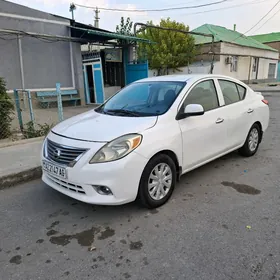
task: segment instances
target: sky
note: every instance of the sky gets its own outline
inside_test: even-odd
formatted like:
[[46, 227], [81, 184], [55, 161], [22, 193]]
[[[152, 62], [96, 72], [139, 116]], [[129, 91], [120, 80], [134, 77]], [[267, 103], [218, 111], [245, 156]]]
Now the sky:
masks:
[[[223, 26], [232, 30], [235, 23], [237, 27], [238, 32], [245, 33], [261, 19], [279, 0], [228, 0], [223, 3], [210, 6], [191, 9], [184, 9], [162, 12], [128, 12], [132, 9], [152, 9], [176, 7], [200, 5], [213, 2], [217, 2], [220, 0], [173, 0], [173, 2], [166, 0], [69, 0], [10, 0], [10, 1], [39, 10], [71, 18], [71, 14], [69, 8], [71, 2], [78, 4], [89, 6], [93, 6], [127, 10], [124, 12], [101, 11], [99, 15], [100, 19], [99, 28], [115, 31], [116, 25], [120, 23], [121, 16], [130, 17], [133, 22], [146, 22], [152, 19], [154, 23], [158, 24], [162, 18], [170, 17], [172, 19], [190, 26], [190, 30], [206, 23]], [[250, 35], [274, 32], [280, 32], [280, 2], [259, 24], [246, 35]], [[74, 13], [75, 20], [87, 24], [93, 24], [94, 18], [94, 13], [92, 9], [88, 9], [78, 6]]]

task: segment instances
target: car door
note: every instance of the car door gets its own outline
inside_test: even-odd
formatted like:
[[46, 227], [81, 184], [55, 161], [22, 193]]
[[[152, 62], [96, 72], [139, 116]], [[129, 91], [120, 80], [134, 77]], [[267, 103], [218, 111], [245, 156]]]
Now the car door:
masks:
[[222, 154], [225, 150], [226, 144], [226, 124], [224, 121], [224, 117], [223, 108], [220, 107], [219, 98], [213, 78], [199, 82], [191, 88], [181, 105], [179, 112], [183, 112], [186, 105], [193, 104], [201, 104], [206, 112], [200, 116], [187, 117], [178, 121], [181, 130], [183, 150], [183, 172], [190, 170]]
[[253, 109], [251, 105], [249, 100], [246, 100], [246, 88], [237, 83], [229, 80], [223, 79], [218, 79], [218, 83], [220, 87], [224, 99], [225, 115], [225, 119], [227, 123], [227, 145], [229, 150], [239, 146], [243, 144], [249, 131], [250, 127], [252, 124], [252, 117]]

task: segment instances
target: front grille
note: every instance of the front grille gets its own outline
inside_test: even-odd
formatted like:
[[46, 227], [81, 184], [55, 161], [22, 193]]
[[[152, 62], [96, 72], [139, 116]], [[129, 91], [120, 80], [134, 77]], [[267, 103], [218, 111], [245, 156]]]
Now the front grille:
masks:
[[50, 180], [58, 186], [68, 190], [74, 192], [81, 194], [86, 194], [84, 190], [81, 186], [70, 183], [59, 179], [49, 175], [49, 173], [47, 176], [49, 179]]
[[69, 165], [69, 163], [76, 161], [80, 158], [79, 157], [87, 151], [87, 149], [78, 148], [61, 145], [47, 139], [46, 143], [45, 152], [45, 157], [50, 160], [57, 163], [64, 165]]

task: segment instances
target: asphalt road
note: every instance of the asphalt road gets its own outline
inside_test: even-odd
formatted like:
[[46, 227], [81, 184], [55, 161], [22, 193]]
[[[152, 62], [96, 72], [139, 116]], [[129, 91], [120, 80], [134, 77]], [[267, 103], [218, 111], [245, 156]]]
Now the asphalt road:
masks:
[[184, 176], [175, 191], [169, 203], [159, 209], [150, 211], [141, 208], [135, 203], [117, 207], [102, 207], [83, 204], [62, 195], [43, 184], [40, 180], [5, 190], [0, 192], [0, 280], [17, 279], [23, 280], [52, 279], [90, 279], [99, 280], [120, 279], [155, 280], [162, 279], [213, 280], [238, 279], [242, 280], [257, 279], [271, 280], [280, 278], [280, 191], [279, 187], [280, 153], [280, 97], [276, 97], [274, 92], [268, 99], [271, 105], [271, 122], [257, 155], [252, 158], [242, 158], [236, 152], [194, 171]]

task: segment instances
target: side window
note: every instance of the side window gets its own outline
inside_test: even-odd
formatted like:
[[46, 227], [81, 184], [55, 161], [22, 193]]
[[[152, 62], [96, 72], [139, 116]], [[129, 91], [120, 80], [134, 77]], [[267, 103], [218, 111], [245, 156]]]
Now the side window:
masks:
[[219, 83], [224, 97], [225, 103], [225, 105], [227, 105], [240, 101], [239, 93], [237, 87], [237, 85], [233, 82], [228, 81], [224, 80], [219, 80]]
[[246, 93], [246, 89], [242, 86], [237, 84], [237, 88], [239, 93], [240, 98], [242, 101], [245, 97]]
[[213, 80], [208, 80], [202, 82], [198, 84], [193, 88], [185, 99], [183, 108], [189, 104], [198, 104], [202, 105], [205, 111], [208, 111], [219, 107], [219, 104], [216, 89]]

